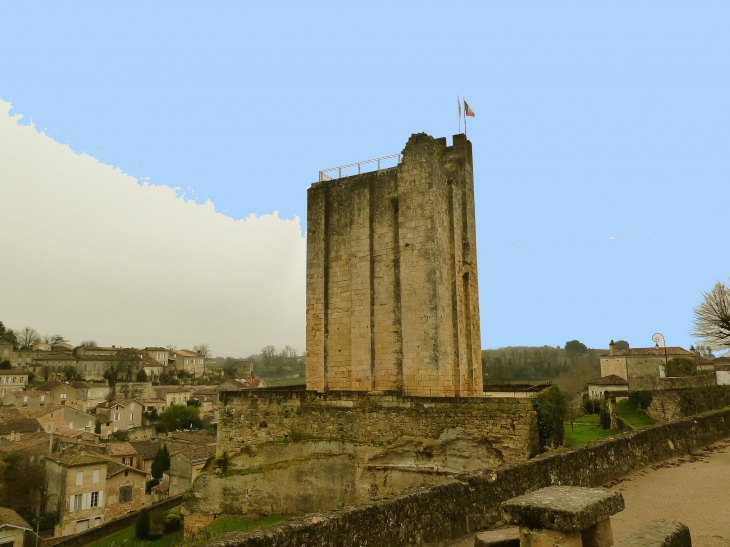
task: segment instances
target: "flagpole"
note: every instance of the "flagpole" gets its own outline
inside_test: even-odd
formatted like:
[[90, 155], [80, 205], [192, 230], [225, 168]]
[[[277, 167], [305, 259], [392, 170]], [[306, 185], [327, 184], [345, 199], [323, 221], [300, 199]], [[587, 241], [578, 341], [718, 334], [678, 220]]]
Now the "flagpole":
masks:
[[457, 94], [457, 100], [458, 120], [458, 133], [461, 133], [461, 105], [460, 98]]
[[467, 125], [466, 106], [466, 102], [464, 105], [464, 132], [465, 138], [467, 135]]

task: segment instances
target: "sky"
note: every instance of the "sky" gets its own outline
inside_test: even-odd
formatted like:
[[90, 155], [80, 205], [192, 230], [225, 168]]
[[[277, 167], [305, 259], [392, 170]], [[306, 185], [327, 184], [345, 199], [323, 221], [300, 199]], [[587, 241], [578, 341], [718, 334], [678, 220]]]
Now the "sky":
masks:
[[[662, 332], [668, 345], [691, 346], [693, 309], [718, 280], [728, 281], [730, 260], [722, 235], [730, 217], [730, 140], [729, 5], [725, 2], [459, 2], [387, 2], [151, 3], [131, 1], [116, 5], [87, 2], [3, 4], [0, 37], [0, 100], [0, 148], [0, 320], [13, 327], [34, 326], [45, 333], [126, 345], [210, 343], [215, 355], [247, 355], [268, 344], [304, 348], [304, 280], [306, 190], [322, 169], [400, 152], [412, 132], [448, 138], [459, 131], [455, 97], [464, 97], [476, 114], [467, 125], [474, 156], [482, 346], [561, 345], [576, 338], [591, 347], [606, 348], [610, 339], [625, 339], [634, 347], [652, 347], [651, 334]], [[106, 303], [101, 310], [90, 294]]]

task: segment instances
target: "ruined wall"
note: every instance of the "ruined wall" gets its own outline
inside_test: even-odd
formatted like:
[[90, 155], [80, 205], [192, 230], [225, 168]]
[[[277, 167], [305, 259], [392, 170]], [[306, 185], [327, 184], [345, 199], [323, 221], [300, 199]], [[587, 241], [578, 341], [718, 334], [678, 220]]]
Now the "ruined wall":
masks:
[[476, 242], [471, 145], [464, 135], [454, 135], [454, 146], [446, 147], [446, 140], [420, 134], [411, 136], [403, 152], [403, 160], [397, 167], [313, 184], [308, 191], [307, 253], [307, 385], [310, 390], [396, 391], [406, 395], [435, 396], [473, 395], [480, 392], [482, 383], [476, 253]]
[[195, 482], [183, 505], [187, 515], [241, 514], [255, 516], [274, 514], [301, 514], [368, 502], [372, 499], [468, 471], [494, 468], [506, 462], [524, 461], [534, 447], [534, 413], [529, 398], [429, 398], [376, 395], [359, 392], [332, 392], [325, 394], [301, 391], [252, 390], [235, 392], [222, 392], [217, 451], [219, 461], [226, 461], [216, 473], [203, 474]]
[[507, 465], [491, 471], [481, 471], [450, 478], [360, 506], [301, 518], [251, 532], [228, 534], [207, 544], [211, 547], [352, 547], [364, 545], [387, 545], [393, 547], [440, 545], [449, 540], [486, 527], [501, 519], [499, 503], [523, 494], [551, 485], [600, 486], [662, 459], [683, 454], [730, 435], [730, 410], [720, 410], [667, 424], [657, 425], [593, 442], [576, 448], [556, 451], [519, 464]]

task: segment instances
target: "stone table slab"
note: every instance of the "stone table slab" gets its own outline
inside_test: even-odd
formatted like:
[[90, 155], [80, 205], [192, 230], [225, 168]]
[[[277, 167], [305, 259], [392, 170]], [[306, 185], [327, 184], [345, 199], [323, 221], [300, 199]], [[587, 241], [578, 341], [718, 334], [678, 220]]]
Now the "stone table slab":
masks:
[[503, 520], [508, 523], [531, 529], [549, 529], [567, 532], [582, 531], [605, 520], [624, 509], [624, 500], [619, 492], [598, 488], [588, 488], [568, 486], [551, 486], [501, 503]]

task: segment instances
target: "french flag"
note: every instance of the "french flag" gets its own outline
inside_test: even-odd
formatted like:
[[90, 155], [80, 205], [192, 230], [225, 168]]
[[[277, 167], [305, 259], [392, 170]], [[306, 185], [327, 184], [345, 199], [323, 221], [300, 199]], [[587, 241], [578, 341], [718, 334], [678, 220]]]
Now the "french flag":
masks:
[[475, 117], [475, 115], [473, 111], [468, 105], [466, 101], [464, 101], [464, 110], [465, 116]]

